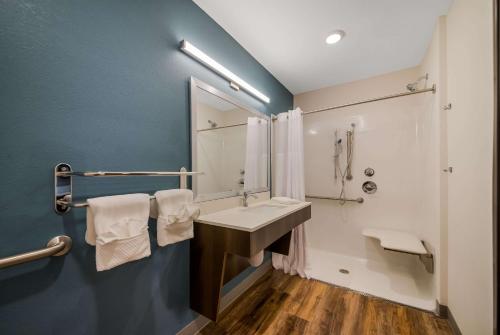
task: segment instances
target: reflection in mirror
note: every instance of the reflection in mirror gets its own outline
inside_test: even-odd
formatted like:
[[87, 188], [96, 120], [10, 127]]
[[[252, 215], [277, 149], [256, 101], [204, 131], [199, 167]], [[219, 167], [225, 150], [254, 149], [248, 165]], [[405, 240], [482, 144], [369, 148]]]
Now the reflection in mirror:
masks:
[[191, 79], [191, 86], [192, 154], [193, 169], [204, 172], [204, 175], [193, 177], [193, 188], [197, 201], [203, 201], [239, 195], [243, 189], [253, 192], [269, 190], [269, 172], [270, 122], [267, 116], [243, 106], [233, 98], [196, 79]]

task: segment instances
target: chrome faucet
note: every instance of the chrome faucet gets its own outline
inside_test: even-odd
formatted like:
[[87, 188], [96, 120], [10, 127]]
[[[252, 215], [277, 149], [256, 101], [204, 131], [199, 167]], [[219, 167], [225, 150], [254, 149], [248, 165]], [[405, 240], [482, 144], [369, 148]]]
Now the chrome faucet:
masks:
[[249, 197], [253, 197], [253, 198], [257, 199], [257, 196], [253, 194], [252, 195], [250, 191], [243, 191], [242, 194], [243, 203], [243, 207], [248, 207], [248, 199]]

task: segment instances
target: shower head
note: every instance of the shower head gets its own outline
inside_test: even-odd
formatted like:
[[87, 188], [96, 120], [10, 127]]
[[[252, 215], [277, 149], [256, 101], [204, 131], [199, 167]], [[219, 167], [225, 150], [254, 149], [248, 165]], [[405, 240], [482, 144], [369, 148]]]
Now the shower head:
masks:
[[425, 76], [420, 77], [414, 82], [410, 83], [406, 85], [407, 90], [411, 92], [415, 92], [418, 88], [419, 82], [425, 79], [427, 82], [428, 78], [428, 74], [423, 75]]
[[211, 128], [213, 128], [217, 127], [217, 123], [211, 120], [208, 120], [208, 124], [209, 123]]

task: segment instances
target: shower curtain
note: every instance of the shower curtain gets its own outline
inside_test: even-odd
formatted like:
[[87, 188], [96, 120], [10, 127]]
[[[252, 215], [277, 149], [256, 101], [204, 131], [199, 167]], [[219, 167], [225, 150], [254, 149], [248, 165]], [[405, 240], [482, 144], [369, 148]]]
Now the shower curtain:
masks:
[[[305, 202], [304, 160], [302, 111], [298, 108], [287, 113], [280, 113], [274, 125], [275, 143], [275, 173], [273, 183], [275, 196], [285, 196]], [[289, 255], [285, 256], [280, 254], [273, 253], [272, 258], [273, 267], [276, 269], [281, 269], [286, 273], [293, 275], [297, 274], [302, 277], [307, 277], [305, 270], [306, 268], [306, 238], [304, 225], [302, 224], [293, 230], [290, 244]]]
[[268, 166], [268, 124], [267, 120], [256, 117], [249, 117], [247, 124], [246, 156], [245, 161], [244, 190], [254, 190], [268, 187], [268, 178], [267, 174]]

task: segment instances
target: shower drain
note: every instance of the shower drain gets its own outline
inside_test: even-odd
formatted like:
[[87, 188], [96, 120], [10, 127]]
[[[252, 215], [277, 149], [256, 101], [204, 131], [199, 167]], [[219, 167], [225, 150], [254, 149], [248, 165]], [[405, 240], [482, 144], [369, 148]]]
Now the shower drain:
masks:
[[346, 269], [339, 269], [339, 272], [343, 274], [349, 274], [349, 271]]

